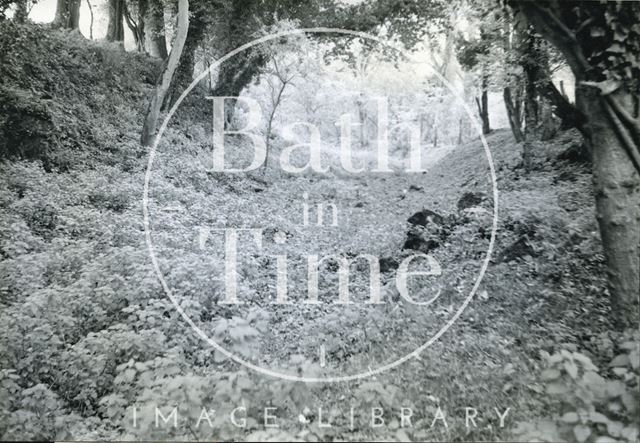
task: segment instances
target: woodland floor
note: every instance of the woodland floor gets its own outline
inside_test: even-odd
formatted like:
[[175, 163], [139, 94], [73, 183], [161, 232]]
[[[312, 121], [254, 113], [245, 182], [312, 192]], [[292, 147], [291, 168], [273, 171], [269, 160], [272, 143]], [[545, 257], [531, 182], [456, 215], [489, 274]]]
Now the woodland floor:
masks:
[[[57, 142], [67, 150], [44, 159], [4, 160], [0, 166], [2, 258], [0, 274], [3, 370], [18, 375], [5, 414], [7, 437], [21, 437], [28, 427], [36, 438], [195, 438], [191, 429], [152, 434], [130, 428], [126, 409], [133, 404], [171, 404], [173, 388], [198, 386], [196, 406], [223, 398], [230, 404], [250, 403], [257, 408], [284, 405], [281, 429], [264, 429], [256, 412], [250, 429], [195, 433], [198, 438], [234, 438], [494, 440], [507, 439], [515, 423], [547, 415], [549, 405], [536, 375], [541, 369], [540, 351], [564, 346], [585, 352], [598, 364], [612, 358], [601, 344], [603, 332], [610, 329], [602, 256], [594, 213], [589, 166], [565, 154], [580, 140], [575, 132], [560, 133], [552, 141], [535, 143], [534, 169], [526, 175], [520, 164], [521, 150], [507, 130], [496, 130], [486, 138], [494, 157], [499, 195], [499, 219], [493, 258], [473, 301], [448, 331], [435, 343], [397, 368], [360, 380], [328, 384], [288, 383], [254, 373], [218, 356], [182, 320], [164, 294], [151, 267], [144, 239], [141, 204], [146, 152], [136, 145], [143, 102], [150, 88], [139, 59], [128, 57], [122, 65], [113, 54], [119, 50], [89, 45], [104, 60], [90, 69], [75, 51], [88, 48], [75, 37], [60, 36], [68, 51], [52, 59], [44, 41], [32, 51], [58, 70], [35, 72], [31, 90], [67, 132]], [[152, 179], [151, 226], [161, 268], [182, 306], [206, 332], [222, 329], [222, 341], [254, 363], [294, 375], [323, 377], [361, 372], [399, 358], [424, 343], [454, 314], [476, 279], [489, 242], [492, 202], [486, 157], [477, 139], [455, 149], [424, 174], [287, 176], [257, 173], [252, 177], [215, 176], [204, 172], [204, 127], [188, 115], [167, 131]], [[384, 273], [383, 293], [389, 302], [375, 308], [365, 305], [366, 267], [352, 270], [353, 305], [334, 306], [335, 279], [322, 283], [319, 307], [272, 305], [275, 283], [274, 261], [263, 256], [287, 253], [292, 262], [307, 254], [341, 252], [350, 257], [366, 252], [398, 262], [408, 253], [401, 251], [409, 229], [407, 219], [425, 208], [445, 217], [447, 236], [433, 252], [443, 272], [413, 287], [421, 300], [429, 299], [439, 287], [442, 296], [431, 306], [418, 308], [402, 300], [393, 289], [394, 270]], [[262, 254], [249, 244], [243, 246], [238, 293], [249, 305], [233, 309], [210, 304], [221, 297], [220, 283], [211, 277], [222, 273], [222, 238], [213, 231], [221, 227], [259, 227], [265, 229]], [[302, 194], [306, 192], [310, 203], [335, 201], [339, 208], [339, 227], [300, 228]], [[38, 414], [15, 416], [10, 411], [25, 410], [44, 398], [65, 415], [62, 426]], [[292, 265], [290, 297], [305, 298], [304, 267]], [[466, 192], [481, 197], [477, 213], [465, 213], [456, 206]], [[370, 407], [383, 407], [386, 425], [383, 430], [367, 426]], [[403, 406], [414, 409], [413, 428], [399, 428], [398, 413]], [[477, 428], [465, 428], [464, 407], [478, 409]], [[447, 411], [449, 425], [430, 427], [438, 406]], [[511, 407], [505, 429], [499, 429], [495, 411]], [[240, 393], [220, 393], [225, 384], [237, 386], [241, 377], [248, 382]], [[365, 415], [349, 428], [349, 404]], [[325, 412], [331, 428], [318, 427], [318, 406]], [[272, 242], [276, 230], [287, 234], [284, 246]], [[319, 345], [325, 348], [326, 367], [319, 366]], [[44, 385], [40, 398], [29, 389]], [[77, 86], [62, 92], [65, 80]], [[127, 373], [135, 362], [135, 376]]]

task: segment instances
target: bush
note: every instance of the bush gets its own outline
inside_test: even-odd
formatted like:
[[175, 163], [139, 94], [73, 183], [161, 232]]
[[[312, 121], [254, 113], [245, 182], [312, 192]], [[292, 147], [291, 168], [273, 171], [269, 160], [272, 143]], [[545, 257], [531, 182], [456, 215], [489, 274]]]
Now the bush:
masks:
[[640, 339], [640, 332], [630, 330], [616, 337], [615, 344], [619, 352], [608, 365], [607, 370], [600, 370], [587, 355], [565, 349], [552, 355], [544, 352], [542, 356], [548, 366], [540, 375], [546, 391], [558, 412], [551, 418], [537, 422], [521, 423], [515, 433], [522, 441], [569, 441], [601, 443], [610, 442], [625, 442], [634, 443], [638, 441], [640, 420], [638, 415], [640, 370], [638, 343]]

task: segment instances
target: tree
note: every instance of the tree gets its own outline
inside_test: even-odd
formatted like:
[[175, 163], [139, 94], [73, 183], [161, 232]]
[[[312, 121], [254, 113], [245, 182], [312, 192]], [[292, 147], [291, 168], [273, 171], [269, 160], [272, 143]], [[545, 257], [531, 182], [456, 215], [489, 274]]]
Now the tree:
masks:
[[576, 104], [586, 119], [584, 138], [592, 153], [597, 216], [607, 265], [612, 306], [621, 326], [637, 321], [638, 296], [640, 285], [640, 140], [639, 92], [640, 64], [637, 55], [640, 50], [640, 2], [584, 2], [580, 3], [560, 1], [533, 2], [513, 0], [509, 3], [530, 22], [538, 32], [564, 55], [576, 79]]
[[123, 23], [125, 4], [125, 0], [108, 0], [109, 17], [106, 38], [109, 41], [124, 42], [124, 30]]
[[123, 15], [126, 22], [133, 35], [137, 50], [141, 52], [145, 51], [145, 21], [146, 11], [148, 7], [148, 3], [147, 0], [138, 0], [129, 4], [125, 0], [123, 3]]
[[489, 86], [488, 75], [488, 66], [484, 60], [488, 58], [490, 45], [489, 38], [485, 32], [481, 32], [478, 40], [467, 41], [461, 40], [458, 43], [457, 57], [459, 62], [465, 69], [472, 70], [479, 70], [480, 83], [479, 87], [480, 91], [480, 97], [476, 96], [475, 100], [478, 110], [478, 114], [482, 124], [482, 133], [486, 135], [491, 131], [489, 118], [488, 103], [488, 90]]
[[164, 12], [164, 6], [161, 0], [148, 0], [148, 5], [144, 19], [145, 23], [145, 48], [149, 55], [165, 60], [168, 56], [166, 39], [165, 35]]
[[70, 29], [78, 29], [79, 23], [79, 16], [80, 0], [57, 0], [56, 8], [56, 12], [53, 24], [55, 26]]
[[205, 3], [192, 1], [188, 32], [184, 46], [172, 85], [166, 97], [164, 106], [167, 107], [173, 104], [182, 91], [187, 88], [193, 79], [196, 62], [196, 50], [201, 43], [205, 35], [209, 22], [208, 17], [211, 12]]
[[144, 146], [150, 146], [153, 142], [156, 130], [158, 116], [165, 97], [170, 87], [174, 73], [178, 65], [188, 32], [189, 26], [189, 5], [188, 0], [179, 0], [178, 5], [177, 30], [173, 45], [165, 67], [158, 84], [150, 101], [147, 113], [145, 118], [141, 136], [141, 144]]

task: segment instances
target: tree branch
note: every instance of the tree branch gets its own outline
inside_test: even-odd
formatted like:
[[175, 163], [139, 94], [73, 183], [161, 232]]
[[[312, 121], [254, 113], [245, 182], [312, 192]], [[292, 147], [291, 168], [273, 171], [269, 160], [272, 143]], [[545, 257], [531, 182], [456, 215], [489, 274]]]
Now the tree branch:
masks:
[[513, 2], [519, 5], [521, 11], [535, 28], [539, 32], [545, 35], [547, 39], [555, 45], [565, 56], [567, 60], [578, 80], [581, 80], [584, 75], [590, 68], [589, 64], [574, 33], [551, 11], [533, 1], [526, 1], [520, 0]]
[[616, 115], [620, 120], [627, 128], [631, 133], [635, 140], [636, 144], [640, 144], [640, 118], [634, 118], [615, 98], [610, 95], [603, 96], [607, 103], [611, 108]]
[[640, 174], [640, 150], [637, 144], [629, 134], [607, 99], [605, 98], [602, 102], [608, 117], [612, 125], [624, 148], [638, 173]]

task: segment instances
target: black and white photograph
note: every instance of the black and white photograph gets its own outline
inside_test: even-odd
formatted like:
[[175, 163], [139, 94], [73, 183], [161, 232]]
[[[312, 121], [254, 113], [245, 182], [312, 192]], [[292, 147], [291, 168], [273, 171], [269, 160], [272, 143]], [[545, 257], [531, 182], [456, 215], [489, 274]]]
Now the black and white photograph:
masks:
[[101, 442], [342, 441], [639, 443], [640, 433], [640, 0], [0, 0], [0, 441]]

